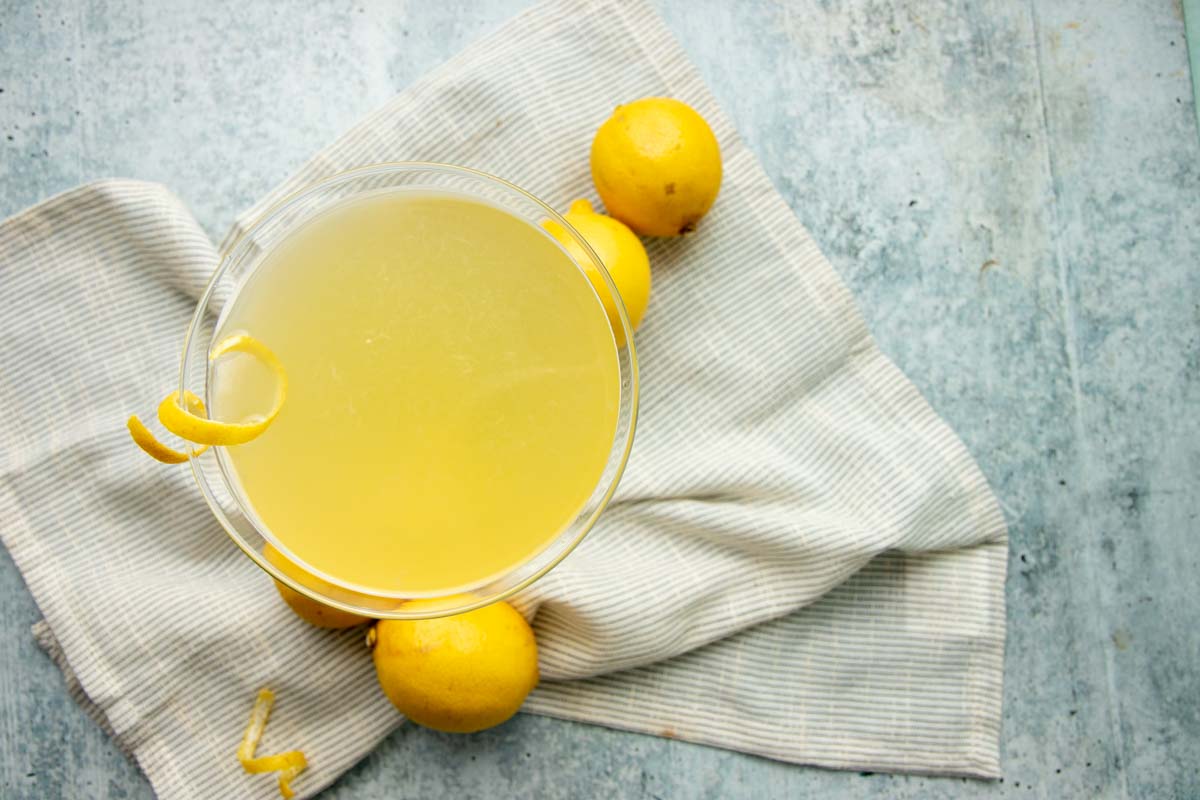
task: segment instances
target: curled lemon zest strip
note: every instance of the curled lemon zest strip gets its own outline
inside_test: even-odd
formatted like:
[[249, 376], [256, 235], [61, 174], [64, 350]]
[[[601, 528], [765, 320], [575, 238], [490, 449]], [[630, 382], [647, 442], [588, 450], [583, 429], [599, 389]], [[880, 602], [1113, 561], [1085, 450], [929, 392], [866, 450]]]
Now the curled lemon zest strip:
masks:
[[255, 754], [270, 715], [274, 700], [274, 693], [265, 687], [259, 691], [241, 742], [237, 750], [237, 757], [244, 770], [249, 773], [258, 773], [276, 771], [280, 773], [278, 779], [280, 793], [285, 798], [292, 798], [294, 794], [289, 782], [307, 768], [307, 761], [303, 752], [294, 750], [272, 755], [255, 757]]
[[195, 396], [188, 392], [184, 393], [185, 403], [180, 405], [178, 392], [172, 392], [158, 406], [158, 418], [165, 428], [179, 437], [198, 444], [211, 445], [233, 445], [246, 443], [261, 435], [274, 420], [281, 409], [287, 394], [287, 376], [282, 364], [271, 350], [249, 334], [239, 333], [226, 338], [213, 349], [209, 356], [210, 361], [231, 352], [243, 352], [258, 358], [276, 374], [277, 382], [273, 407], [264, 417], [254, 422], [232, 423], [215, 421], [195, 412], [192, 407]]
[[247, 773], [259, 773], [294, 769], [298, 771], [307, 767], [307, 761], [302, 751], [289, 751], [282, 753], [245, 759], [240, 762]]
[[294, 766], [281, 770], [278, 779], [278, 784], [281, 795], [288, 800], [296, 794], [290, 787], [290, 781], [306, 768], [306, 764], [298, 766]]
[[186, 462], [191, 457], [198, 456], [208, 449], [207, 445], [188, 452], [173, 449], [160, 442], [144, 424], [137, 415], [131, 415], [127, 421], [127, 426], [132, 439], [141, 449], [153, 458], [165, 464], [177, 464]]
[[[199, 456], [208, 449], [208, 444], [190, 452], [176, 450], [167, 446], [158, 440], [137, 415], [131, 415], [127, 422], [127, 427], [134, 442], [145, 452], [160, 462], [170, 464], [184, 463], [191, 457]], [[200, 415], [207, 415], [205, 405], [200, 398], [189, 392], [186, 396], [189, 410]]]
[[270, 714], [274, 701], [274, 692], [264, 687], [258, 693], [247, 726], [244, 731], [242, 740], [237, 751], [237, 759], [244, 764], [248, 761], [252, 761]]

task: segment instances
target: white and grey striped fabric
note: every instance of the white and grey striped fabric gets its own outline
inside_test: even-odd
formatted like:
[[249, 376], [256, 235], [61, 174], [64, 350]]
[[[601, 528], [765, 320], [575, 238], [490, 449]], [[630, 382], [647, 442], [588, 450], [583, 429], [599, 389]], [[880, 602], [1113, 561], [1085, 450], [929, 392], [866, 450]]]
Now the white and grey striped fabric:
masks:
[[[716, 207], [692, 237], [649, 242], [655, 273], [654, 297], [638, 338], [643, 390], [638, 437], [624, 482], [597, 529], [572, 556], [518, 600], [537, 628], [544, 680], [525, 710], [830, 767], [996, 776], [1000, 718], [1007, 533], [995, 499], [963, 445], [873, 343], [846, 289], [764, 175], [660, 21], [638, 2], [598, 0], [538, 5], [414, 86], [345, 135], [242, 218], [249, 220], [284, 193], [344, 168], [376, 161], [416, 159], [461, 163], [506, 177], [560, 207], [593, 192], [586, 159], [591, 134], [617, 102], [648, 95], [675, 95], [712, 121], [726, 160], [726, 178]], [[130, 412], [146, 412], [176, 377], [183, 328], [218, 254], [187, 211], [161, 186], [110, 180], [66, 192], [0, 225], [0, 532], [46, 618], [35, 633], [68, 676], [68, 685], [143, 768], [161, 798], [273, 797], [271, 780], [242, 774], [233, 756], [255, 689], [269, 684], [280, 698], [263, 747], [305, 749], [313, 766], [295, 785], [305, 797], [330, 783], [401, 721], [379, 692], [358, 631], [326, 632], [306, 627], [281, 606], [267, 578], [230, 543], [206, 509], [185, 468], [157, 466], [129, 443], [123, 421]]]

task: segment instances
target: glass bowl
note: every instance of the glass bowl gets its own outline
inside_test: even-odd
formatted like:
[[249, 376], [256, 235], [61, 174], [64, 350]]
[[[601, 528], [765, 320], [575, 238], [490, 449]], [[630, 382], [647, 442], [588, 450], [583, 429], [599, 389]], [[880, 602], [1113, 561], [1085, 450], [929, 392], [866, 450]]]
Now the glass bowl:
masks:
[[596, 265], [616, 302], [626, 344], [617, 349], [620, 383], [617, 424], [607, 462], [594, 490], [568, 526], [535, 556], [504, 574], [470, 590], [470, 595], [455, 594], [417, 611], [406, 611], [403, 597], [369, 594], [294, 570], [283, 571], [263, 553], [269, 539], [233, 484], [232, 469], [219, 446], [189, 460], [196, 481], [212, 512], [237, 546], [271, 577], [314, 600], [336, 609], [375, 618], [423, 618], [461, 613], [501, 600], [530, 585], [564, 559], [592, 528], [615, 491], [630, 452], [635, 431], [638, 397], [637, 363], [631, 325], [615, 285], [596, 254], [568, 222], [545, 203], [511, 183], [476, 170], [443, 164], [409, 162], [376, 164], [340, 173], [293, 193], [263, 213], [223, 252], [218, 266], [199, 301], [185, 338], [179, 385], [180, 392], [191, 390], [211, 406], [212, 374], [209, 356], [226, 311], [240, 288], [273, 249], [304, 224], [338, 204], [369, 194], [396, 191], [448, 191], [490, 203], [525, 221], [549, 237], [540, 226], [549, 220], [559, 224]]

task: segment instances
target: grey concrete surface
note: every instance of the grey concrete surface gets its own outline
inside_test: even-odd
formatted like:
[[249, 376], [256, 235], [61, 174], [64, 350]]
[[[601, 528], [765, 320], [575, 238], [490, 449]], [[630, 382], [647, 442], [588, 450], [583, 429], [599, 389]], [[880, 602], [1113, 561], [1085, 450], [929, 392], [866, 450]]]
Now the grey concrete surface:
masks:
[[[327, 798], [610, 797], [1200, 797], [1200, 522], [1200, 380], [1200, 155], [1180, 7], [1170, 0], [794, 0], [654, 0], [794, 210], [853, 289], [878, 340], [968, 443], [1003, 502], [1012, 531], [1002, 783], [833, 772], [787, 765], [697, 746], [523, 715], [498, 730], [463, 739], [404, 728], [327, 792]], [[0, 217], [91, 178], [125, 176], [163, 182], [181, 197], [215, 238], [238, 212], [362, 115], [527, 4], [527, 0], [411, 2], [17, 2], [0, 3]], [[39, 613], [7, 555], [0, 556], [0, 798], [145, 798], [152, 793], [138, 772], [66, 696], [60, 675], [34, 645], [28, 629]]]

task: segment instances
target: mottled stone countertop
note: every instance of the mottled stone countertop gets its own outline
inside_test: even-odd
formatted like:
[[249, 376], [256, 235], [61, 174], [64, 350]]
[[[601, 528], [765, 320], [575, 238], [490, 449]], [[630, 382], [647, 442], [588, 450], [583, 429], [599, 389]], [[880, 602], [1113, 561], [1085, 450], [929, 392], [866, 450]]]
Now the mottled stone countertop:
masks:
[[[529, 716], [475, 737], [443, 736], [406, 726], [326, 793], [327, 798], [536, 797], [1200, 797], [1200, 297], [1200, 152], [1180, 7], [1170, 0], [977, 0], [844, 0], [654, 0], [788, 202], [853, 289], [878, 340], [965, 440], [1000, 496], [1012, 530], [1001, 783], [836, 772], [792, 766], [700, 746]], [[175, 2], [11, 0], [0, 11], [0, 217], [87, 180], [121, 175], [165, 183], [217, 238], [243, 209], [357, 119], [529, 2]], [[68, 698], [60, 675], [29, 636], [38, 611], [6, 553], [0, 557], [0, 797], [146, 798], [151, 791], [137, 770]]]

